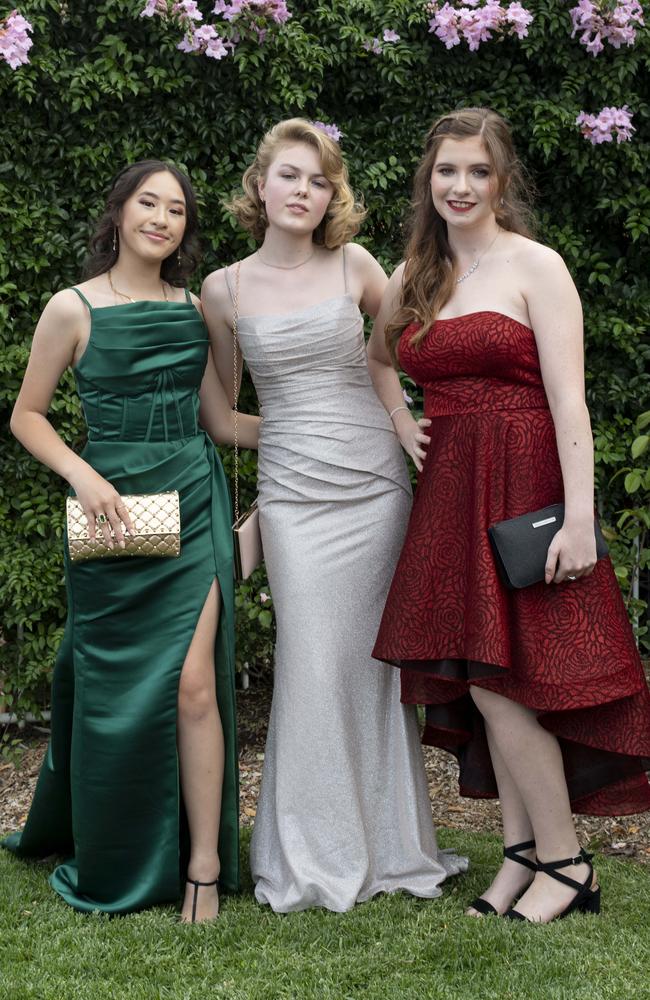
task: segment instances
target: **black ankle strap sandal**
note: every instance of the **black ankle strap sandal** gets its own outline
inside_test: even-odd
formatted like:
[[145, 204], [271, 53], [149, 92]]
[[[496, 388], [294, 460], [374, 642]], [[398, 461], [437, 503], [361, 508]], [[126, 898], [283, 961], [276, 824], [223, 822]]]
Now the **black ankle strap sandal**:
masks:
[[217, 901], [219, 898], [219, 880], [217, 879], [207, 882], [199, 881], [188, 878], [187, 877], [186, 882], [194, 887], [192, 906], [191, 924], [196, 922], [196, 913], [198, 897], [198, 892], [200, 887], [217, 886]]
[[[582, 849], [576, 857], [549, 862], [538, 862], [536, 867], [538, 871], [546, 873], [557, 881], [575, 890], [576, 895], [566, 908], [552, 919], [561, 919], [573, 912], [600, 914], [600, 886], [593, 887], [594, 870], [591, 862], [594, 856]], [[589, 866], [589, 870], [586, 880], [582, 883], [563, 874], [557, 870], [573, 865], [578, 865], [585, 863]], [[510, 919], [521, 920], [528, 919], [512, 907], [504, 915]]]
[[[530, 840], [503, 848], [503, 856], [524, 866], [535, 872], [539, 869], [536, 862], [520, 856], [519, 852], [535, 848], [535, 840]], [[484, 915], [499, 915], [495, 907], [482, 897], [478, 897], [468, 905]]]

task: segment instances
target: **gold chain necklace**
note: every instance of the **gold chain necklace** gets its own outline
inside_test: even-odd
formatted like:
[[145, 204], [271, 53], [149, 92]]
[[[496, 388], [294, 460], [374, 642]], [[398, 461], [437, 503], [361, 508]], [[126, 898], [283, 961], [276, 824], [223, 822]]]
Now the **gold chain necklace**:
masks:
[[285, 270], [291, 270], [299, 268], [303, 266], [313, 258], [315, 251], [312, 252], [305, 260], [293, 265], [284, 265], [272, 264], [264, 259], [258, 249], [257, 256], [263, 265], [271, 268]]
[[[137, 300], [136, 300], [127, 294], [116, 289], [113, 283], [111, 275], [111, 270], [107, 271], [108, 282], [111, 290], [115, 296], [119, 296], [134, 304]], [[161, 280], [161, 285], [165, 302], [169, 301], [166, 289], [165, 282]]]

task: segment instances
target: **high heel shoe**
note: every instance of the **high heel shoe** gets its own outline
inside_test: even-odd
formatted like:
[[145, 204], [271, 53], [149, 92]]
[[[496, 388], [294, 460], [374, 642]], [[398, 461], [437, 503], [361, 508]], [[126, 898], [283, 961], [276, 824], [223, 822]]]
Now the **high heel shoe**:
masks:
[[[538, 868], [537, 864], [527, 858], [520, 856], [519, 852], [526, 850], [535, 848], [535, 840], [531, 840], [503, 848], [503, 854], [504, 858], [512, 860], [526, 867], [537, 873]], [[468, 905], [484, 915], [500, 915], [493, 905], [481, 897], [478, 897]]]
[[195, 923], [199, 888], [201, 887], [216, 886], [217, 894], [217, 903], [219, 906], [219, 880], [217, 879], [207, 882], [203, 882], [187, 878], [186, 882], [194, 887], [192, 906], [191, 923]]
[[[576, 890], [576, 895], [566, 908], [551, 919], [561, 919], [573, 912], [600, 914], [601, 886], [594, 886], [594, 870], [591, 862], [593, 855], [581, 849], [579, 854], [575, 857], [552, 862], [537, 863], [537, 870], [546, 874], [565, 885]], [[588, 864], [589, 870], [586, 880], [582, 883], [563, 874], [556, 870], [571, 865], [584, 864]], [[506, 918], [518, 920], [529, 920], [512, 907], [505, 914]]]

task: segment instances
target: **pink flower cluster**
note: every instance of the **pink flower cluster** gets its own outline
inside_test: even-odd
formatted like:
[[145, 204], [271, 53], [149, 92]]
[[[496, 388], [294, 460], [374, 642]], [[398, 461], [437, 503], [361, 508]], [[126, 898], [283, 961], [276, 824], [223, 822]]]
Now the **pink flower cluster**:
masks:
[[382, 54], [385, 44], [394, 44], [400, 40], [400, 35], [395, 31], [391, 29], [384, 29], [382, 39], [375, 37], [363, 43], [363, 48], [377, 55]]
[[[229, 39], [224, 38], [212, 24], [204, 24], [197, 28], [197, 23], [203, 20], [203, 15], [197, 4], [197, 0], [179, 0], [173, 3], [169, 0], [147, 0], [140, 16], [145, 17], [159, 16], [172, 19], [184, 30], [184, 37], [177, 47], [184, 52], [204, 55], [219, 60], [231, 53], [241, 39], [240, 31], [231, 31]], [[279, 24], [285, 23], [292, 15], [287, 8], [285, 0], [216, 0], [212, 13], [223, 18], [226, 22], [234, 22], [244, 15], [248, 15], [250, 23], [246, 25], [260, 44], [265, 40], [266, 29], [260, 26], [259, 19], [267, 19]]]
[[433, 15], [429, 23], [429, 32], [435, 34], [449, 50], [465, 39], [471, 52], [476, 51], [482, 42], [491, 40], [494, 34], [512, 34], [521, 39], [528, 35], [528, 27], [533, 20], [533, 15], [517, 0], [502, 7], [501, 0], [465, 0], [465, 5], [457, 7], [446, 1], [441, 7], [439, 1], [435, 0], [427, 6], [427, 12]]
[[0, 21], [0, 58], [4, 59], [13, 70], [17, 69], [21, 65], [29, 63], [29, 59], [27, 54], [33, 43], [28, 34], [33, 30], [31, 23], [19, 14], [17, 10], [13, 10], [7, 17]]
[[336, 142], [339, 142], [344, 133], [334, 124], [327, 124], [321, 121], [316, 120], [311, 122], [313, 126], [323, 132]]
[[292, 16], [287, 7], [285, 0], [216, 0], [213, 12], [231, 22], [243, 13], [250, 13], [256, 16], [262, 16], [278, 24], [284, 24]]
[[631, 123], [632, 116], [627, 105], [620, 108], [610, 107], [603, 108], [598, 115], [590, 115], [582, 111], [576, 119], [576, 123], [580, 128], [583, 136], [595, 145], [613, 141], [615, 136], [618, 143], [630, 140], [635, 129]]
[[573, 25], [572, 37], [580, 33], [579, 40], [594, 57], [604, 49], [603, 41], [608, 41], [613, 47], [618, 49], [623, 45], [632, 45], [636, 38], [636, 25], [644, 26], [643, 10], [639, 0], [622, 0], [611, 2], [604, 0], [581, 0], [570, 12]]

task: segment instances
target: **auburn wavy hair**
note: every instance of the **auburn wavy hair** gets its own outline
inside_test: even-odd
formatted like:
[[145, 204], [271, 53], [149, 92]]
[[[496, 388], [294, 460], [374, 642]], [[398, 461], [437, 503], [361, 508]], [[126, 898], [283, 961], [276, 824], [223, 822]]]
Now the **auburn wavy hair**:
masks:
[[278, 123], [265, 134], [258, 147], [254, 161], [246, 170], [242, 179], [243, 195], [233, 197], [225, 206], [234, 214], [238, 221], [260, 243], [263, 239], [268, 223], [264, 207], [259, 195], [258, 186], [259, 179], [265, 177], [270, 165], [276, 157], [281, 148], [298, 143], [304, 143], [314, 148], [319, 155], [324, 175], [334, 188], [334, 193], [323, 219], [313, 234], [313, 242], [333, 250], [349, 242], [358, 231], [366, 213], [365, 207], [356, 199], [349, 182], [348, 171], [337, 142], [306, 119], [292, 118]]
[[458, 140], [477, 136], [481, 138], [495, 175], [494, 208], [497, 223], [503, 229], [529, 237], [533, 236], [535, 226], [531, 208], [532, 186], [516, 154], [509, 126], [499, 114], [488, 108], [465, 108], [440, 116], [431, 127], [425, 141], [424, 155], [415, 175], [410, 213], [408, 222], [401, 304], [386, 325], [386, 344], [396, 365], [399, 339], [406, 326], [417, 323], [418, 327], [410, 342], [416, 346], [427, 334], [441, 309], [452, 296], [456, 283], [457, 262], [449, 242], [446, 223], [434, 207], [431, 192], [431, 177], [440, 147], [446, 137]]

